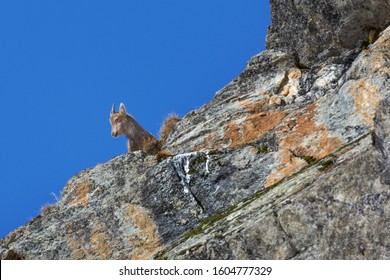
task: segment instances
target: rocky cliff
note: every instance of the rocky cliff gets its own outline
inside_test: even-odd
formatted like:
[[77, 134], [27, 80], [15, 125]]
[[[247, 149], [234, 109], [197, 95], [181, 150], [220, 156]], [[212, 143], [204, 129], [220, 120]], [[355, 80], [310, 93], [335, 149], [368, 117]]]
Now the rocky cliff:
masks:
[[0, 242], [1, 259], [23, 258], [28, 259], [342, 259], [390, 259], [390, 253], [390, 66], [390, 1], [299, 1], [271, 0], [272, 23], [267, 38], [267, 50], [251, 58], [241, 74], [217, 93], [211, 101], [199, 109], [188, 113], [178, 124], [164, 147], [173, 155], [163, 159], [139, 151], [116, 157], [110, 161], [79, 173], [67, 182], [58, 203], [25, 225], [13, 231]]

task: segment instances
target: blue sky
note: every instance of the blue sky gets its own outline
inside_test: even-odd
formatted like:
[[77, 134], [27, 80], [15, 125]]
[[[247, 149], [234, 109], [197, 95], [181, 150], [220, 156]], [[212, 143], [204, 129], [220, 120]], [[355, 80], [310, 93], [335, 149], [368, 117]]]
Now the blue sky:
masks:
[[270, 22], [268, 1], [262, 0], [135, 0], [95, 1], [76, 0], [59, 1], [53, 0], [10, 0], [0, 2], [0, 118], [1, 122], [0, 153], [0, 238], [38, 215], [43, 204], [56, 202], [51, 193], [58, 195], [68, 180], [80, 171], [106, 161], [127, 151], [125, 137], [115, 139], [111, 137], [108, 118], [112, 104], [125, 103], [127, 110], [149, 131], [157, 137], [163, 119], [172, 111], [182, 116], [208, 102], [216, 92], [241, 72], [250, 57], [264, 50], [266, 30]]

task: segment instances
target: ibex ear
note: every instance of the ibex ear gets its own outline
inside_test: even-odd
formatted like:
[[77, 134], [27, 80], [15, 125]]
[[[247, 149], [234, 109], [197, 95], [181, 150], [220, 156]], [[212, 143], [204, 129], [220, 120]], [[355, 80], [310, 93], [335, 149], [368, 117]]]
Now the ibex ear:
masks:
[[119, 112], [123, 114], [127, 114], [126, 109], [123, 103], [121, 103], [120, 106], [120, 111]]

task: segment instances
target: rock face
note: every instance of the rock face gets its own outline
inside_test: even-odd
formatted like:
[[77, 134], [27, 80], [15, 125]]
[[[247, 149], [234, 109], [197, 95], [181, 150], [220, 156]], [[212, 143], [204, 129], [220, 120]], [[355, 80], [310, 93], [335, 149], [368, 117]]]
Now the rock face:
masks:
[[[217, 93], [213, 100], [198, 110], [190, 113], [180, 122], [176, 130], [168, 140], [167, 146], [176, 154], [191, 150], [215, 149], [228, 147], [232, 148], [260, 141], [266, 149], [269, 145], [276, 148], [274, 155], [276, 165], [264, 184], [269, 187], [281, 179], [298, 171], [307, 164], [305, 158], [320, 159], [373, 130], [375, 113], [381, 100], [390, 93], [389, 70], [389, 32], [388, 28], [370, 48], [361, 52], [351, 64], [338, 64], [331, 62], [325, 62], [311, 69], [301, 69], [288, 54], [278, 51], [268, 50], [252, 58], [247, 67], [237, 78]], [[266, 142], [271, 140], [272, 145]]]
[[[390, 22], [390, 13], [389, 15], [390, 4], [389, 0], [356, 0], [352, 1], [342, 0], [270, 0], [272, 24], [269, 29], [267, 37], [267, 48], [281, 50], [291, 54], [303, 65], [310, 67], [318, 60], [323, 61], [331, 58], [336, 61], [342, 59], [346, 60], [352, 58], [347, 54], [354, 54], [363, 46], [373, 42], [379, 31], [387, 27]], [[340, 57], [343, 52], [344, 56]]]
[[[13, 231], [0, 242], [1, 259], [133, 259], [164, 258], [175, 259], [390, 259], [390, 85], [390, 27], [383, 29], [389, 21], [389, 1], [352, 1], [314, 1], [292, 1], [274, 0], [271, 4], [273, 22], [268, 35], [268, 49], [250, 59], [247, 66], [241, 74], [217, 93], [211, 101], [183, 118], [169, 137], [165, 147], [173, 155], [163, 160], [139, 151], [119, 156], [107, 162], [81, 172], [67, 183], [58, 202], [27, 224]], [[366, 26], [376, 31], [361, 50], [356, 48], [367, 34]], [[298, 26], [302, 27], [293, 39], [288, 37]]]
[[161, 254], [160, 258], [191, 259], [390, 259], [389, 225], [390, 221], [389, 188], [382, 177], [383, 167], [380, 162], [381, 154], [372, 146], [371, 137], [366, 137], [313, 165], [301, 173], [270, 189], [266, 192], [240, 204], [233, 209], [222, 213], [219, 219], [204, 223], [184, 240], [171, 246]]

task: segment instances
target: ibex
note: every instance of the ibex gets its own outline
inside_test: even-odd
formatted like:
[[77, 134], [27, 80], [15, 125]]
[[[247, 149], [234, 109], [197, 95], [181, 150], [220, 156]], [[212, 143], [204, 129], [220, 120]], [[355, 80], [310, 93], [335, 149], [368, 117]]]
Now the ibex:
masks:
[[126, 109], [123, 103], [121, 103], [119, 112], [115, 112], [115, 104], [113, 104], [111, 113], [110, 114], [110, 121], [112, 128], [112, 136], [116, 138], [123, 134], [128, 138], [128, 152], [138, 151], [142, 149], [144, 143], [152, 141], [158, 141], [151, 134], [141, 127], [141, 125], [130, 115], [126, 111]]

